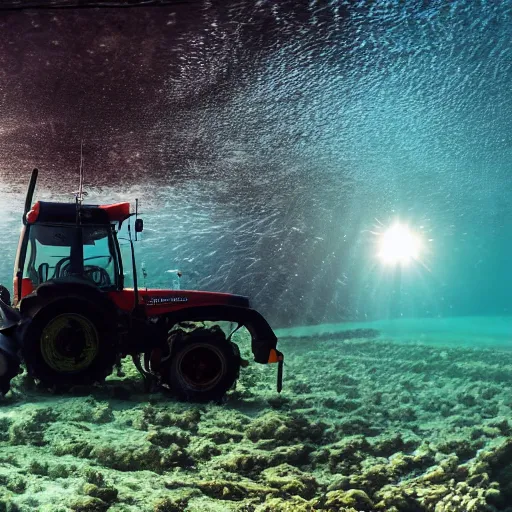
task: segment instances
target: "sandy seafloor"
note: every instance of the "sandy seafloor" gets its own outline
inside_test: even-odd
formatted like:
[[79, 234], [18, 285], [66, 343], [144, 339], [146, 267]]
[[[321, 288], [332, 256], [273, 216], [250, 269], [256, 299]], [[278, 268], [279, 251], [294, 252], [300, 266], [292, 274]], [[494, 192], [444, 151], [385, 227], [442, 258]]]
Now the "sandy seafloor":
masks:
[[[384, 322], [363, 325], [341, 324], [280, 331], [280, 348], [286, 354], [285, 387], [280, 396], [275, 391], [276, 367], [251, 364], [224, 405], [195, 405], [180, 403], [161, 393], [146, 395], [129, 362], [126, 378], [110, 377], [106, 384], [59, 396], [33, 388], [23, 375], [17, 378], [14, 390], [0, 402], [0, 511], [29, 511], [194, 512], [217, 511], [409, 511], [512, 511], [512, 350], [512, 318], [469, 318], [444, 320]], [[249, 343], [242, 333], [238, 338], [247, 355]]]

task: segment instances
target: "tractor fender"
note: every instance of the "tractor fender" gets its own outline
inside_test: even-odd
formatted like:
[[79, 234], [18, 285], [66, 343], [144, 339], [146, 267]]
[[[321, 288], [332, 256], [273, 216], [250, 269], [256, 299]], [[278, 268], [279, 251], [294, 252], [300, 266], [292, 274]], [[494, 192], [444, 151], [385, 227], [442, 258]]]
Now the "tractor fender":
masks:
[[111, 330], [114, 331], [118, 321], [119, 311], [113, 302], [109, 300], [108, 296], [99, 290], [96, 286], [85, 280], [75, 277], [66, 277], [48, 281], [40, 285], [31, 293], [23, 298], [19, 305], [18, 337], [23, 340], [33, 321], [40, 311], [52, 303], [68, 299], [71, 300], [78, 300], [84, 303], [89, 303], [102, 312], [103, 318], [107, 320]]
[[242, 325], [248, 330], [251, 335], [252, 341], [251, 348], [256, 362], [264, 364], [269, 362], [271, 351], [276, 349], [277, 343], [277, 338], [269, 324], [260, 313], [253, 309], [243, 307], [219, 305], [204, 306], [185, 308], [165, 315], [167, 322], [167, 328], [169, 329], [176, 324], [186, 321], [228, 321], [238, 323]]
[[33, 316], [42, 306], [47, 304], [52, 301], [66, 297], [76, 297], [86, 301], [92, 302], [103, 309], [106, 316], [109, 316], [113, 321], [117, 314], [117, 309], [113, 302], [109, 300], [106, 294], [98, 290], [96, 286], [83, 279], [72, 277], [66, 277], [48, 281], [38, 286], [36, 290], [23, 298], [20, 304], [20, 312], [22, 317]]

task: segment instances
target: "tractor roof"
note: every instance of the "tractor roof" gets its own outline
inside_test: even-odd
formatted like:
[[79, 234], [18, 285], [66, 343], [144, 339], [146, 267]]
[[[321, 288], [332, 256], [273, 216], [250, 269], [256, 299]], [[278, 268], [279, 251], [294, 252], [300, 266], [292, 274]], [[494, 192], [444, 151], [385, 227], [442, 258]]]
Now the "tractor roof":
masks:
[[[54, 223], [76, 223], [76, 203], [65, 203], [38, 201], [27, 214], [27, 223], [34, 223], [47, 222]], [[84, 224], [106, 224], [123, 221], [130, 216], [130, 204], [126, 202], [108, 205], [81, 205], [81, 222]]]

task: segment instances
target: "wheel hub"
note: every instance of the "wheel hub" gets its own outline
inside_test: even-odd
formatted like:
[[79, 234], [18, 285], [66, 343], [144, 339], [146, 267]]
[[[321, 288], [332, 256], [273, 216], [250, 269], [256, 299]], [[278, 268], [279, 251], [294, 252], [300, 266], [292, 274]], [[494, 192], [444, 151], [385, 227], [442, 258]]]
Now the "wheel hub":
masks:
[[99, 339], [97, 331], [92, 322], [85, 317], [74, 313], [66, 313], [57, 316], [48, 323], [41, 333], [41, 351], [44, 361], [53, 369], [60, 372], [75, 372], [87, 368], [97, 356], [99, 349]]
[[206, 344], [195, 345], [183, 353], [179, 362], [179, 369], [182, 376], [188, 385], [197, 389], [206, 390], [212, 388], [221, 379], [225, 369], [224, 359], [216, 347]]

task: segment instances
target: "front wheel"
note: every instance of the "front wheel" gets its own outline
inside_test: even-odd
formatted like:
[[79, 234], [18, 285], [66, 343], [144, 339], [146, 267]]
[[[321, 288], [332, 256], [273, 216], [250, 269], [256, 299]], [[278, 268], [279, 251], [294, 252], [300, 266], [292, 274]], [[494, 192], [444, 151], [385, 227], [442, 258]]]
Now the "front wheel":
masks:
[[220, 328], [200, 328], [187, 333], [179, 332], [173, 341], [172, 354], [170, 361], [166, 368], [168, 383], [173, 393], [180, 399], [197, 402], [220, 401], [226, 393], [234, 384], [239, 375], [240, 365], [240, 356], [237, 346], [226, 339], [224, 334]]

